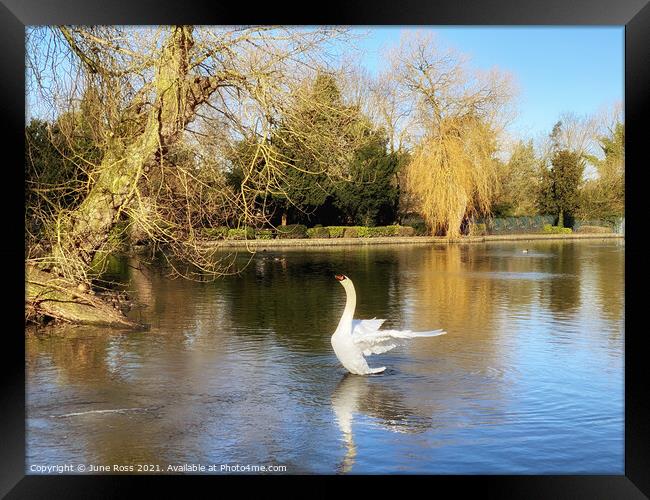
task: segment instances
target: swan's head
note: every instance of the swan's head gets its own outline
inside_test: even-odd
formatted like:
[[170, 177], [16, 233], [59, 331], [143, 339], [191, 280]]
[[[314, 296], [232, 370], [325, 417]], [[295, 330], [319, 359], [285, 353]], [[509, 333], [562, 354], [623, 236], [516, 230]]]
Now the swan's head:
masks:
[[352, 280], [349, 278], [344, 274], [335, 274], [334, 277], [347, 291], [353, 291], [354, 289], [354, 285], [352, 284]]
[[341, 274], [337, 274], [336, 273], [335, 278], [343, 287], [347, 289], [351, 287], [352, 286], [352, 282], [350, 278], [349, 278], [345, 275]]

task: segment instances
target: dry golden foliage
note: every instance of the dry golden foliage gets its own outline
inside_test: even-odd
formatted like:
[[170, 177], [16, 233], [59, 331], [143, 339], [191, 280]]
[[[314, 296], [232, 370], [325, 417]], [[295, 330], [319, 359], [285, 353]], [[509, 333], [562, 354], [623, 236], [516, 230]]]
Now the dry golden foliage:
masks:
[[494, 151], [494, 138], [490, 129], [476, 120], [445, 119], [440, 122], [440, 128], [423, 139], [417, 148], [407, 168], [407, 189], [412, 192], [417, 199], [420, 211], [431, 229], [437, 234], [443, 233], [450, 237], [459, 237], [461, 223], [464, 217], [488, 211], [498, 185], [498, 178], [496, 164], [493, 157]]
[[469, 68], [463, 55], [451, 49], [440, 46], [432, 37], [416, 34], [404, 36], [400, 46], [390, 54], [393, 76], [402, 94], [412, 101], [414, 119], [411, 134], [415, 139], [414, 153], [407, 169], [407, 188], [416, 198], [419, 211], [433, 231], [452, 237], [458, 236], [463, 218], [478, 212], [488, 212], [491, 200], [498, 187], [498, 178], [494, 158], [500, 134], [511, 115], [510, 104], [514, 96], [514, 89], [510, 76], [495, 69], [485, 72]]

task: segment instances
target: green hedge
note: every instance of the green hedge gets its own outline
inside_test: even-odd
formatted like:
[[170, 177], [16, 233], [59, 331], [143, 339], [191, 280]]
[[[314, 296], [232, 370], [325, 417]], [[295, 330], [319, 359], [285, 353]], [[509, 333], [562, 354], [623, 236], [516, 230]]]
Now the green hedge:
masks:
[[220, 227], [212, 228], [202, 228], [202, 234], [209, 238], [216, 239], [224, 239], [228, 237], [229, 228], [223, 226]]
[[229, 239], [236, 240], [255, 239], [255, 230], [249, 226], [245, 228], [237, 228], [229, 229], [227, 237]]
[[203, 228], [202, 233], [205, 237], [213, 239], [224, 239], [239, 240], [252, 239], [269, 240], [275, 237], [282, 239], [311, 238], [363, 238], [386, 237], [405, 237], [418, 235], [418, 231], [415, 227], [395, 225], [371, 227], [363, 226], [317, 226], [309, 229], [305, 226], [300, 224], [294, 224], [279, 227], [275, 230], [267, 229], [255, 229], [251, 227], [237, 228], [218, 227], [214, 228]]
[[331, 238], [342, 238], [345, 230], [347, 226], [327, 226], [326, 229], [328, 230], [330, 239]]
[[408, 226], [396, 226], [398, 227], [397, 234], [398, 236], [403, 237], [408, 237], [416, 235], [416, 232], [414, 227]]
[[550, 226], [554, 221], [554, 216], [544, 216], [539, 215], [535, 216], [502, 217], [482, 219], [475, 221], [478, 223], [486, 223], [487, 234], [525, 234], [545, 232], [544, 229], [545, 224]]
[[277, 238], [282, 239], [298, 239], [307, 237], [307, 227], [303, 225], [299, 224], [290, 224], [292, 225], [281, 226], [277, 228]]
[[570, 228], [561, 227], [557, 226], [553, 226], [549, 224], [544, 224], [543, 227], [543, 233], [552, 234], [572, 234], [572, 229]]
[[259, 229], [258, 231], [257, 229], [255, 235], [256, 239], [267, 240], [269, 240], [273, 238], [273, 231], [269, 229]]
[[365, 232], [364, 237], [389, 237], [398, 235], [398, 226], [378, 226], [376, 227], [367, 227]]
[[309, 238], [330, 238], [330, 233], [328, 229], [328, 228], [320, 226], [319, 228], [318, 226], [313, 228], [307, 229], [306, 233]]
[[413, 227], [396, 225], [378, 226], [374, 227], [360, 226], [329, 226], [325, 228], [329, 233], [329, 238], [358, 238], [388, 237], [399, 236], [406, 237], [416, 235], [416, 231]]

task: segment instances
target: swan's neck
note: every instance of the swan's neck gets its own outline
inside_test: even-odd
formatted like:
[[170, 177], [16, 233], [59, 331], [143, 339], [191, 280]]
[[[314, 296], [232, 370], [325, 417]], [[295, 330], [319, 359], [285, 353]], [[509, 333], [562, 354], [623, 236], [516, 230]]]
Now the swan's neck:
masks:
[[351, 331], [351, 326], [356, 305], [356, 293], [352, 282], [348, 279], [343, 285], [346, 292], [346, 303], [345, 308], [337, 329], [340, 332]]

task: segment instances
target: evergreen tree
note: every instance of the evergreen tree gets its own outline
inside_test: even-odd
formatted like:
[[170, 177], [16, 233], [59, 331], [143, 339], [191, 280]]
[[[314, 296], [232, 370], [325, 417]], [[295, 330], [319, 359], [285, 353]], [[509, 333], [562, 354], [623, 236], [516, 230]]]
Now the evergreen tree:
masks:
[[[306, 93], [295, 96], [295, 102], [278, 121], [278, 126], [268, 145], [284, 164], [278, 183], [267, 191], [267, 212], [275, 214], [271, 221], [276, 224], [292, 223], [332, 225], [340, 223], [366, 225], [386, 224], [394, 222], [398, 203], [397, 170], [400, 164], [400, 155], [387, 153], [387, 138], [384, 130], [376, 130], [371, 122], [362, 115], [356, 107], [346, 105], [343, 101], [335, 79], [331, 75], [321, 74], [314, 79]], [[234, 189], [244, 180], [244, 171], [259, 175], [265, 168], [264, 158], [256, 154], [259, 145], [253, 138], [239, 142], [230, 159], [231, 169], [227, 177]], [[334, 144], [322, 140], [325, 131], [337, 131], [338, 143]], [[333, 154], [332, 148], [338, 148], [348, 154]]]
[[580, 202], [579, 189], [584, 169], [584, 163], [579, 153], [566, 150], [560, 150], [553, 153], [550, 168], [543, 169], [540, 184], [540, 195], [538, 199], [538, 207], [541, 213], [557, 216], [557, 225], [561, 227], [573, 225], [574, 216]]
[[343, 218], [342, 222], [368, 226], [392, 224], [396, 218], [399, 194], [396, 175], [401, 162], [398, 153], [387, 153], [387, 147], [388, 139], [382, 131], [368, 130], [369, 137], [367, 143], [356, 151], [349, 172], [351, 180], [338, 183], [335, 189], [335, 197], [334, 206], [341, 211]]
[[492, 207], [492, 214], [497, 217], [502, 216], [526, 216], [533, 215], [536, 210], [536, 198], [537, 180], [539, 176], [540, 162], [535, 153], [532, 140], [525, 142], [521, 141], [516, 144], [508, 161], [499, 163], [499, 176], [501, 188], [499, 194]]
[[333, 189], [333, 178], [341, 174], [340, 156], [331, 153], [332, 144], [320, 140], [328, 132], [337, 131], [340, 139], [339, 147], [345, 147], [345, 143], [353, 144], [352, 127], [357, 115], [356, 111], [344, 105], [337, 83], [333, 76], [321, 73], [316, 76], [307, 93], [297, 96], [293, 108], [282, 117], [278, 130], [273, 140], [279, 154], [290, 166], [284, 170], [281, 185], [272, 195], [272, 203], [283, 214], [282, 221], [308, 223], [318, 209], [326, 205], [331, 206], [331, 197]]

